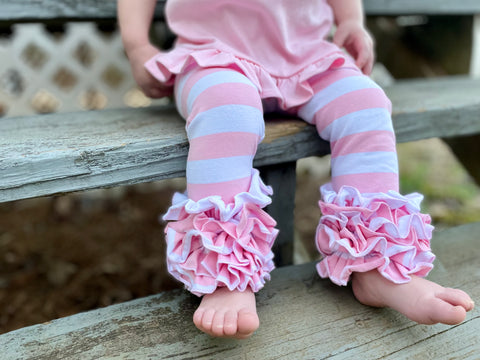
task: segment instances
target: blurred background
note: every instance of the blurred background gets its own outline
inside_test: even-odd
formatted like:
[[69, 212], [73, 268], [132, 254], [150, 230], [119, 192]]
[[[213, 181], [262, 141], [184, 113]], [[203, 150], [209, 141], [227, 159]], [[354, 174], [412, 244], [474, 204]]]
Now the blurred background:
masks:
[[[20, 201], [0, 204], [0, 333], [84, 311], [179, 287], [166, 273], [162, 223], [158, 219], [169, 205], [173, 192], [185, 190], [184, 178], [160, 182]], [[166, 103], [168, 99], [153, 102], [136, 89], [115, 23], [22, 24], [0, 29], [0, 118], [41, 113], [80, 111], [109, 108], [149, 106]], [[472, 17], [407, 16], [403, 17], [372, 17], [368, 19], [368, 27], [377, 40], [377, 63], [373, 76], [383, 87], [403, 78], [469, 74], [471, 63]], [[432, 215], [437, 229], [480, 220], [480, 190], [478, 185], [452, 153], [448, 144], [438, 139], [398, 145], [402, 193], [419, 192], [425, 195], [423, 210]], [[317, 257], [313, 242], [315, 230], [320, 214], [315, 199], [319, 197], [318, 187], [329, 180], [329, 157], [304, 159], [298, 163], [295, 223], [295, 263], [314, 261]], [[160, 42], [170, 44], [171, 38], [162, 24], [156, 24], [152, 35]]]

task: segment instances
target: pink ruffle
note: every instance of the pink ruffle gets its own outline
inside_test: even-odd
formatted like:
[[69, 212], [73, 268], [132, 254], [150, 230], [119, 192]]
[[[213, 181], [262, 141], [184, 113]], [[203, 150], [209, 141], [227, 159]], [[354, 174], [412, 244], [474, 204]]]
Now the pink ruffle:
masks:
[[215, 288], [225, 286], [232, 290], [237, 289], [243, 292], [248, 286], [255, 292], [261, 289], [270, 277], [269, 273], [274, 269], [272, 246], [278, 232], [274, 227], [277, 223], [261, 208], [270, 203], [271, 188], [264, 185], [259, 176], [258, 171], [254, 169], [250, 191], [236, 195], [233, 204], [225, 204], [219, 196], [212, 196], [196, 202], [187, 198], [184, 194], [175, 194], [172, 206], [163, 218], [165, 220], [172, 220], [165, 229], [167, 245], [167, 264], [169, 272], [177, 279], [185, 284], [186, 288], [197, 296], [214, 292]]
[[393, 191], [386, 193], [370, 193], [362, 194], [353, 187], [342, 187], [337, 194], [329, 183], [321, 188], [322, 197], [324, 201], [319, 203], [323, 215], [317, 229], [316, 239], [317, 247], [324, 258], [316, 267], [321, 277], [328, 277], [337, 285], [346, 285], [352, 272], [364, 272], [376, 269], [386, 278], [395, 283], [406, 283], [411, 279], [410, 275], [426, 276], [432, 268], [435, 257], [430, 248], [433, 227], [430, 223], [430, 216], [420, 213], [420, 204], [423, 199], [422, 195], [416, 193], [405, 196]]
[[346, 55], [339, 51], [326, 56], [307, 66], [297, 73], [288, 77], [278, 77], [271, 74], [260, 65], [248, 59], [241, 58], [229, 52], [216, 49], [203, 49], [192, 48], [187, 45], [177, 45], [172, 51], [160, 53], [145, 63], [146, 69], [158, 80], [168, 85], [173, 85], [175, 76], [182, 73], [193, 65], [205, 68], [212, 67], [235, 67], [241, 70], [257, 88], [262, 98], [277, 98], [282, 109], [288, 109], [305, 103], [313, 97], [314, 92], [307, 80], [331, 68], [339, 67], [348, 62], [354, 64]]

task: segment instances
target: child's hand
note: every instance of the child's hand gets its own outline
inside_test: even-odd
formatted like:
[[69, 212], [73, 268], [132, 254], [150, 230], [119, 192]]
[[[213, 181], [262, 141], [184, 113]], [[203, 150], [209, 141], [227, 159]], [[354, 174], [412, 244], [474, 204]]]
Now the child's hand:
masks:
[[151, 44], [147, 44], [140, 46], [128, 50], [127, 53], [131, 66], [133, 75], [135, 80], [145, 95], [151, 98], [160, 98], [171, 95], [173, 88], [162, 83], [156, 79], [148, 72], [144, 66], [144, 63], [160, 52], [159, 50]]
[[344, 21], [338, 25], [333, 40], [335, 44], [341, 48], [344, 47], [355, 60], [357, 66], [361, 69], [364, 74], [369, 75], [371, 73], [374, 61], [374, 43], [373, 39], [368, 32], [362, 25], [362, 24], [356, 21]]

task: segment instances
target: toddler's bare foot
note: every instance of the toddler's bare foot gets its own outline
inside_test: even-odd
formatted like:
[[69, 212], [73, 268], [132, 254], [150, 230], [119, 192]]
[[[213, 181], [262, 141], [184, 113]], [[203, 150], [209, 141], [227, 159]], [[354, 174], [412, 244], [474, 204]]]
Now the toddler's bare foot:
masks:
[[229, 291], [228, 288], [218, 288], [214, 293], [205, 295], [203, 297], [200, 305], [194, 314], [193, 320], [198, 329], [212, 336], [219, 337], [231, 337], [239, 339], [244, 339], [252, 335], [255, 330], [259, 327], [259, 321], [256, 310], [255, 294], [249, 289], [243, 292], [237, 291]]
[[429, 324], [442, 323], [452, 325], [460, 323], [465, 319], [467, 312], [473, 309], [474, 303], [470, 297], [466, 293], [461, 290], [449, 288], [445, 288], [435, 283], [419, 277], [414, 276], [410, 282], [405, 284], [395, 284], [386, 279], [376, 270], [363, 273], [354, 273], [352, 280], [353, 292], [358, 301], [366, 305], [377, 307], [389, 307], [398, 311], [408, 317], [408, 318], [421, 324]]

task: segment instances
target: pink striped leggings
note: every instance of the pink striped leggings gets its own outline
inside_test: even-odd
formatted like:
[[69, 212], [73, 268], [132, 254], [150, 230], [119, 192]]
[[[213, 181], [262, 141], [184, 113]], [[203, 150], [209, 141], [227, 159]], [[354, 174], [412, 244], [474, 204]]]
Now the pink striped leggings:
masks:
[[[227, 68], [195, 68], [178, 77], [175, 89], [178, 109], [187, 121], [187, 132], [190, 144], [187, 166], [187, 196], [177, 194], [164, 220], [173, 220], [166, 228], [169, 271], [195, 294], [212, 293], [219, 285], [243, 291], [249, 286], [257, 292], [263, 285], [273, 267], [271, 247], [277, 232], [274, 228], [274, 221], [261, 208], [268, 204], [270, 191], [261, 182], [252, 165], [257, 146], [264, 136], [264, 109], [270, 102], [262, 102], [262, 96], [254, 84], [240, 72]], [[316, 126], [320, 136], [331, 143], [332, 182], [321, 187], [322, 199], [319, 203], [322, 213], [316, 233], [317, 248], [324, 258], [316, 266], [321, 277], [329, 278], [338, 285], [346, 285], [352, 272], [364, 272], [376, 269], [386, 278], [396, 283], [407, 283], [412, 275], [425, 276], [433, 266], [434, 255], [429, 251], [432, 228], [429, 216], [420, 213], [421, 194], [403, 196], [398, 193], [398, 169], [394, 134], [390, 116], [391, 104], [385, 94], [372, 80], [351, 68], [334, 68], [310, 79], [313, 96], [307, 103], [287, 111]]]
[[[262, 100], [258, 90], [248, 78], [239, 72], [228, 68], [195, 68], [185, 74], [177, 77], [175, 92], [178, 109], [187, 122], [186, 128], [190, 144], [187, 166], [187, 192], [190, 199], [197, 201], [211, 195], [221, 195], [225, 202], [231, 202], [236, 194], [247, 191], [250, 185], [253, 159], [258, 145], [264, 137], [264, 124]], [[390, 118], [391, 103], [378, 85], [355, 69], [349, 68], [332, 69], [312, 78], [310, 83], [315, 93], [311, 100], [298, 108], [288, 110], [307, 122], [315, 125], [321, 138], [331, 142], [332, 185], [336, 192], [344, 185], [355, 186], [361, 193], [398, 191], [398, 169], [394, 134]]]

